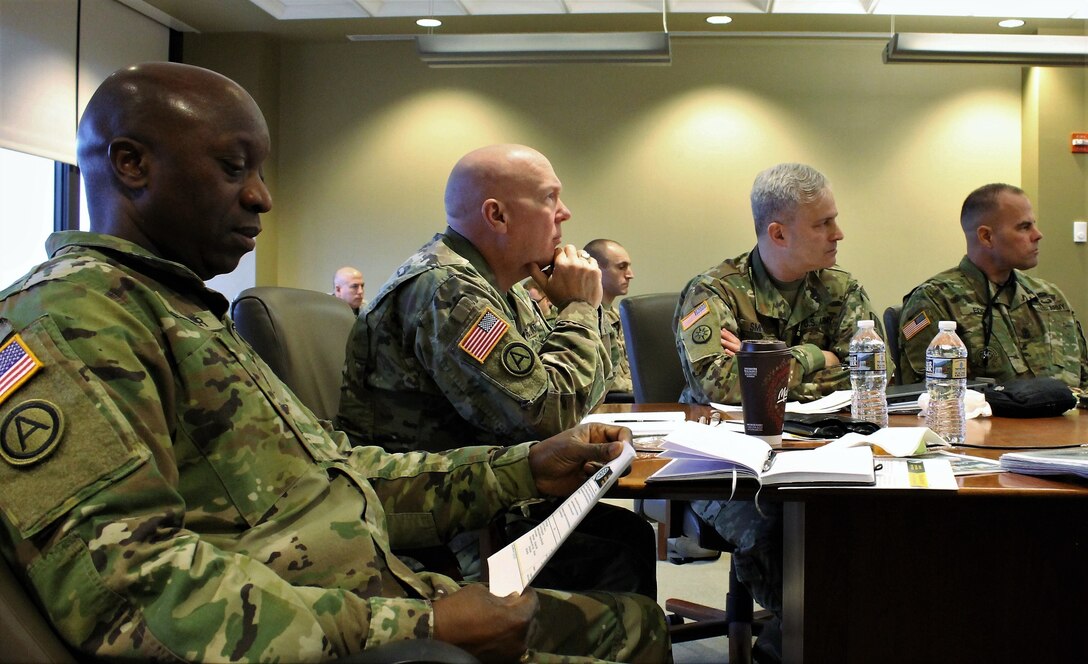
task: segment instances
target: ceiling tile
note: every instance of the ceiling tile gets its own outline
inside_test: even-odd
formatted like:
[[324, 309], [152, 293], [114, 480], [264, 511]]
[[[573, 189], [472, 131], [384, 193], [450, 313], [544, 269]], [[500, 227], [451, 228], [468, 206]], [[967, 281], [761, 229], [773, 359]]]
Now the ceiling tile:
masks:
[[476, 15], [544, 14], [565, 14], [569, 13], [562, 0], [460, 0], [469, 14]]

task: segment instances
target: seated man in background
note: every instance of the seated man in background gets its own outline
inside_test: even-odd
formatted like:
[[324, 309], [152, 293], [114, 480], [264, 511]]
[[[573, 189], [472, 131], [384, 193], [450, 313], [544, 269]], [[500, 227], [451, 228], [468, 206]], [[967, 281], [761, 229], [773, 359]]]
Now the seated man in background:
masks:
[[904, 299], [899, 333], [901, 370], [903, 382], [924, 382], [926, 350], [940, 320], [956, 320], [958, 333], [968, 350], [968, 375], [972, 378], [990, 377], [1001, 383], [1018, 377], [1047, 376], [1058, 378], [1080, 393], [1088, 388], [1088, 354], [1082, 329], [1064, 294], [1053, 284], [1022, 272], [1037, 266], [1041, 235], [1029, 200], [1022, 188], [998, 183], [977, 188], [964, 200], [959, 221], [966, 238], [966, 254], [957, 267], [941, 272], [912, 290]]
[[[353, 441], [381, 445], [390, 451], [445, 450], [472, 441], [528, 440], [554, 434], [577, 423], [602, 401], [611, 382], [618, 351], [611, 326], [603, 319], [600, 272], [591, 256], [571, 245], [560, 246], [562, 228], [572, 214], [560, 199], [561, 184], [548, 160], [540, 152], [521, 145], [496, 145], [474, 150], [460, 159], [450, 173], [444, 195], [448, 227], [405, 261], [383, 286], [353, 328], [349, 342], [337, 424]], [[656, 567], [652, 527], [631, 511], [602, 503], [594, 508], [537, 580], [545, 586], [576, 590], [589, 588], [636, 591], [656, 596]], [[531, 275], [557, 310], [554, 321], [546, 321], [519, 282]], [[551, 512], [551, 503], [531, 507], [531, 516], [507, 524], [507, 533], [514, 536]], [[475, 574], [476, 547], [458, 552], [465, 574]]]
[[190, 661], [328, 660], [397, 640], [434, 637], [496, 661], [555, 659], [539, 652], [661, 662], [669, 653], [667, 633], [657, 604], [635, 595], [584, 594], [533, 591], [498, 599], [482, 585], [464, 586], [439, 574], [411, 571], [389, 550], [408, 539], [446, 537], [481, 524], [510, 505], [578, 488], [597, 464], [615, 456], [625, 429], [584, 426], [542, 442], [511, 447], [475, 447], [439, 454], [390, 455], [377, 447], [350, 447], [345, 436], [317, 420], [235, 332], [225, 298], [205, 287], [204, 280], [233, 270], [254, 244], [272, 200], [261, 173], [271, 145], [265, 120], [251, 97], [233, 81], [207, 70], [173, 63], [150, 63], [115, 72], [94, 93], [78, 126], [78, 158], [85, 180], [92, 232], [63, 232], [49, 237], [50, 258], [0, 294], [0, 345], [21, 359], [6, 374], [0, 402], [0, 549], [45, 609], [58, 632], [75, 650], [106, 659]]
[[358, 269], [348, 266], [338, 269], [334, 276], [334, 286], [333, 295], [349, 304], [356, 316], [364, 306], [365, 282], [362, 274]]
[[[682, 291], [674, 322], [677, 345], [687, 382], [681, 402], [739, 404], [740, 397], [735, 356], [743, 339], [776, 339], [786, 342], [792, 354], [789, 383], [790, 400], [813, 400], [836, 390], [849, 389], [848, 350], [858, 320], [873, 319], [879, 333], [882, 327], [862, 286], [847, 272], [835, 267], [838, 242], [844, 238], [838, 224], [838, 210], [828, 181], [821, 173], [806, 165], [786, 163], [765, 170], [756, 177], [750, 196], [757, 238], [756, 248], [693, 278]], [[694, 511], [736, 547], [732, 564], [754, 598], [780, 621], [782, 608], [782, 531], [780, 503], [763, 503], [761, 513], [751, 501], [694, 501]], [[780, 633], [776, 622], [767, 628], [757, 644], [769, 659], [780, 656]]]
[[631, 372], [626, 352], [626, 345], [619, 313], [614, 304], [615, 298], [627, 295], [630, 282], [634, 277], [631, 260], [624, 247], [614, 241], [605, 239], [596, 239], [587, 244], [583, 249], [596, 260], [601, 272], [602, 284], [602, 307], [608, 323], [612, 326], [619, 349], [614, 379], [609, 391], [614, 392], [629, 393], [633, 391]]

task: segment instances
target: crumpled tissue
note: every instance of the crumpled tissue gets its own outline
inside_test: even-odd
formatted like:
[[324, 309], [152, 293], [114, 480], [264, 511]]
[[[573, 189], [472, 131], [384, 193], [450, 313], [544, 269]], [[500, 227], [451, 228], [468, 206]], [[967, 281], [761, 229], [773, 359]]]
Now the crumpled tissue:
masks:
[[[972, 419], [980, 417], [988, 417], [992, 416], [992, 410], [990, 405], [986, 400], [984, 394], [975, 390], [967, 389], [965, 396], [965, 403], [966, 419]], [[924, 392], [918, 398], [918, 405], [920, 409], [918, 417], [925, 417], [929, 401], [929, 397], [928, 393]]]

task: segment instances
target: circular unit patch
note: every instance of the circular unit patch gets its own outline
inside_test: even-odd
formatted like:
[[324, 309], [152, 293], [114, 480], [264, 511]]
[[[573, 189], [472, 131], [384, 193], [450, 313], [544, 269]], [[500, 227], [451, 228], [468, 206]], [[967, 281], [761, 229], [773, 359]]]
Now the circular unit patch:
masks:
[[521, 342], [513, 342], [503, 349], [501, 358], [504, 366], [510, 373], [516, 376], [524, 376], [529, 374], [533, 369], [535, 362], [535, 356], [531, 349], [525, 344]]
[[693, 330], [692, 335], [692, 339], [695, 343], [702, 344], [706, 343], [712, 337], [712, 331], [709, 325], [700, 325]]
[[34, 399], [20, 404], [8, 413], [0, 427], [0, 457], [12, 465], [27, 466], [40, 462], [50, 455], [58, 445], [64, 430], [64, 422], [59, 407], [47, 401]]

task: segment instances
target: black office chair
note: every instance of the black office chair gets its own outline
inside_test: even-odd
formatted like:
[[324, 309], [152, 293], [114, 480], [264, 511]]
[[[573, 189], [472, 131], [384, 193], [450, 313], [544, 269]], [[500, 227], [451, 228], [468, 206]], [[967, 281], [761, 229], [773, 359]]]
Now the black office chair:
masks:
[[[636, 403], [668, 403], [677, 401], [686, 382], [675, 345], [673, 318], [679, 297], [679, 293], [659, 293], [627, 297], [620, 304], [621, 320], [627, 340]], [[670, 614], [670, 633], [673, 643], [724, 635], [729, 637], [729, 662], [739, 664], [751, 661], [752, 636], [759, 632], [767, 612], [754, 613], [754, 602], [748, 590], [740, 583], [731, 565], [725, 611], [679, 599], [669, 598], [664, 605]], [[635, 510], [658, 521], [658, 559], [665, 559], [668, 537], [688, 536], [702, 548], [728, 552], [734, 548], [711, 527], [696, 516], [687, 501], [645, 500]]]
[[280, 287], [253, 287], [241, 292], [231, 305], [231, 314], [239, 333], [299, 399], [321, 419], [332, 420], [337, 413], [348, 338], [356, 318], [348, 304], [333, 296], [317, 291]]
[[883, 314], [883, 324], [885, 329], [886, 345], [893, 362], [894, 368], [894, 384], [902, 384], [902, 379], [900, 370], [899, 343], [898, 335], [899, 333], [899, 322], [901, 310], [901, 306], [897, 305], [893, 305], [886, 308]]

